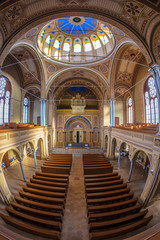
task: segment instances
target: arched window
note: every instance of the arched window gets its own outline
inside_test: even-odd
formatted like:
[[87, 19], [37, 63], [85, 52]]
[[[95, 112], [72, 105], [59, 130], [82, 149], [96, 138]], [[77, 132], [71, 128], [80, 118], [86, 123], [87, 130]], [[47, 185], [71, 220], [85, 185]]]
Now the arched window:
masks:
[[154, 80], [153, 77], [149, 77], [145, 84], [145, 90], [144, 88], [145, 94], [144, 93], [145, 99], [145, 111], [146, 123], [157, 123], [159, 122], [158, 115], [158, 102], [157, 98], [156, 89], [154, 84]]
[[27, 97], [24, 98], [23, 111], [23, 123], [27, 123], [28, 121], [28, 111], [29, 105], [29, 101]]
[[132, 97], [128, 98], [128, 123], [133, 123], [133, 119], [132, 108], [132, 98], [130, 98]]
[[0, 125], [3, 125], [5, 123], [9, 123], [10, 109], [10, 101], [11, 89], [11, 85], [9, 81], [6, 77], [2, 76], [0, 76]]

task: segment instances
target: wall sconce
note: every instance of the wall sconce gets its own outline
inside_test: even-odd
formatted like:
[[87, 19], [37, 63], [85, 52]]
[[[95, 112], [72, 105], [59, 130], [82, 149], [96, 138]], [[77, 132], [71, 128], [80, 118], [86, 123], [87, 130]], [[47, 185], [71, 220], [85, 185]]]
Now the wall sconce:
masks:
[[150, 171], [151, 175], [153, 175], [154, 171], [152, 168]]

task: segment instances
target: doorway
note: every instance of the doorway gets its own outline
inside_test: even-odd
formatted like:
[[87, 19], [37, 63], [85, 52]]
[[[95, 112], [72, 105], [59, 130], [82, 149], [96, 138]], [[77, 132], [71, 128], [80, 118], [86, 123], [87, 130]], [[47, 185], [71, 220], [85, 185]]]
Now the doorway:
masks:
[[79, 131], [77, 131], [77, 143], [79, 143]]

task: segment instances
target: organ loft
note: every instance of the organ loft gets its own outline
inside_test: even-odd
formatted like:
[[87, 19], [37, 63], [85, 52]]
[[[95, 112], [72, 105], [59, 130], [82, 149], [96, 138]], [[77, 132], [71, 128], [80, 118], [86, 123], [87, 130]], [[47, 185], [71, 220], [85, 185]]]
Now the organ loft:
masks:
[[160, 106], [160, 4], [158, 0], [151, 1], [135, 0], [100, 0], [54, 0], [8, 0], [0, 2], [0, 239], [21, 240], [28, 240], [32, 239], [41, 240], [49, 239], [64, 240], [112, 240], [154, 240], [160, 238], [160, 225], [159, 221], [160, 209]]

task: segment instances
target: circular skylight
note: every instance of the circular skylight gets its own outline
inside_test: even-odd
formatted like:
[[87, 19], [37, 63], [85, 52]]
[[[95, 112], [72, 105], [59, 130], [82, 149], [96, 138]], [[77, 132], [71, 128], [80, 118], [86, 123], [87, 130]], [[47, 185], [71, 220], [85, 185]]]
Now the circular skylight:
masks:
[[107, 25], [95, 19], [87, 17], [78, 16], [66, 17], [62, 17], [51, 22], [44, 27], [40, 32], [37, 39], [39, 48], [42, 53], [54, 60], [65, 62], [75, 63], [80, 63], [91, 62], [96, 61], [102, 59], [110, 54], [113, 50], [115, 41], [114, 42], [114, 37], [111, 31], [107, 26]]

